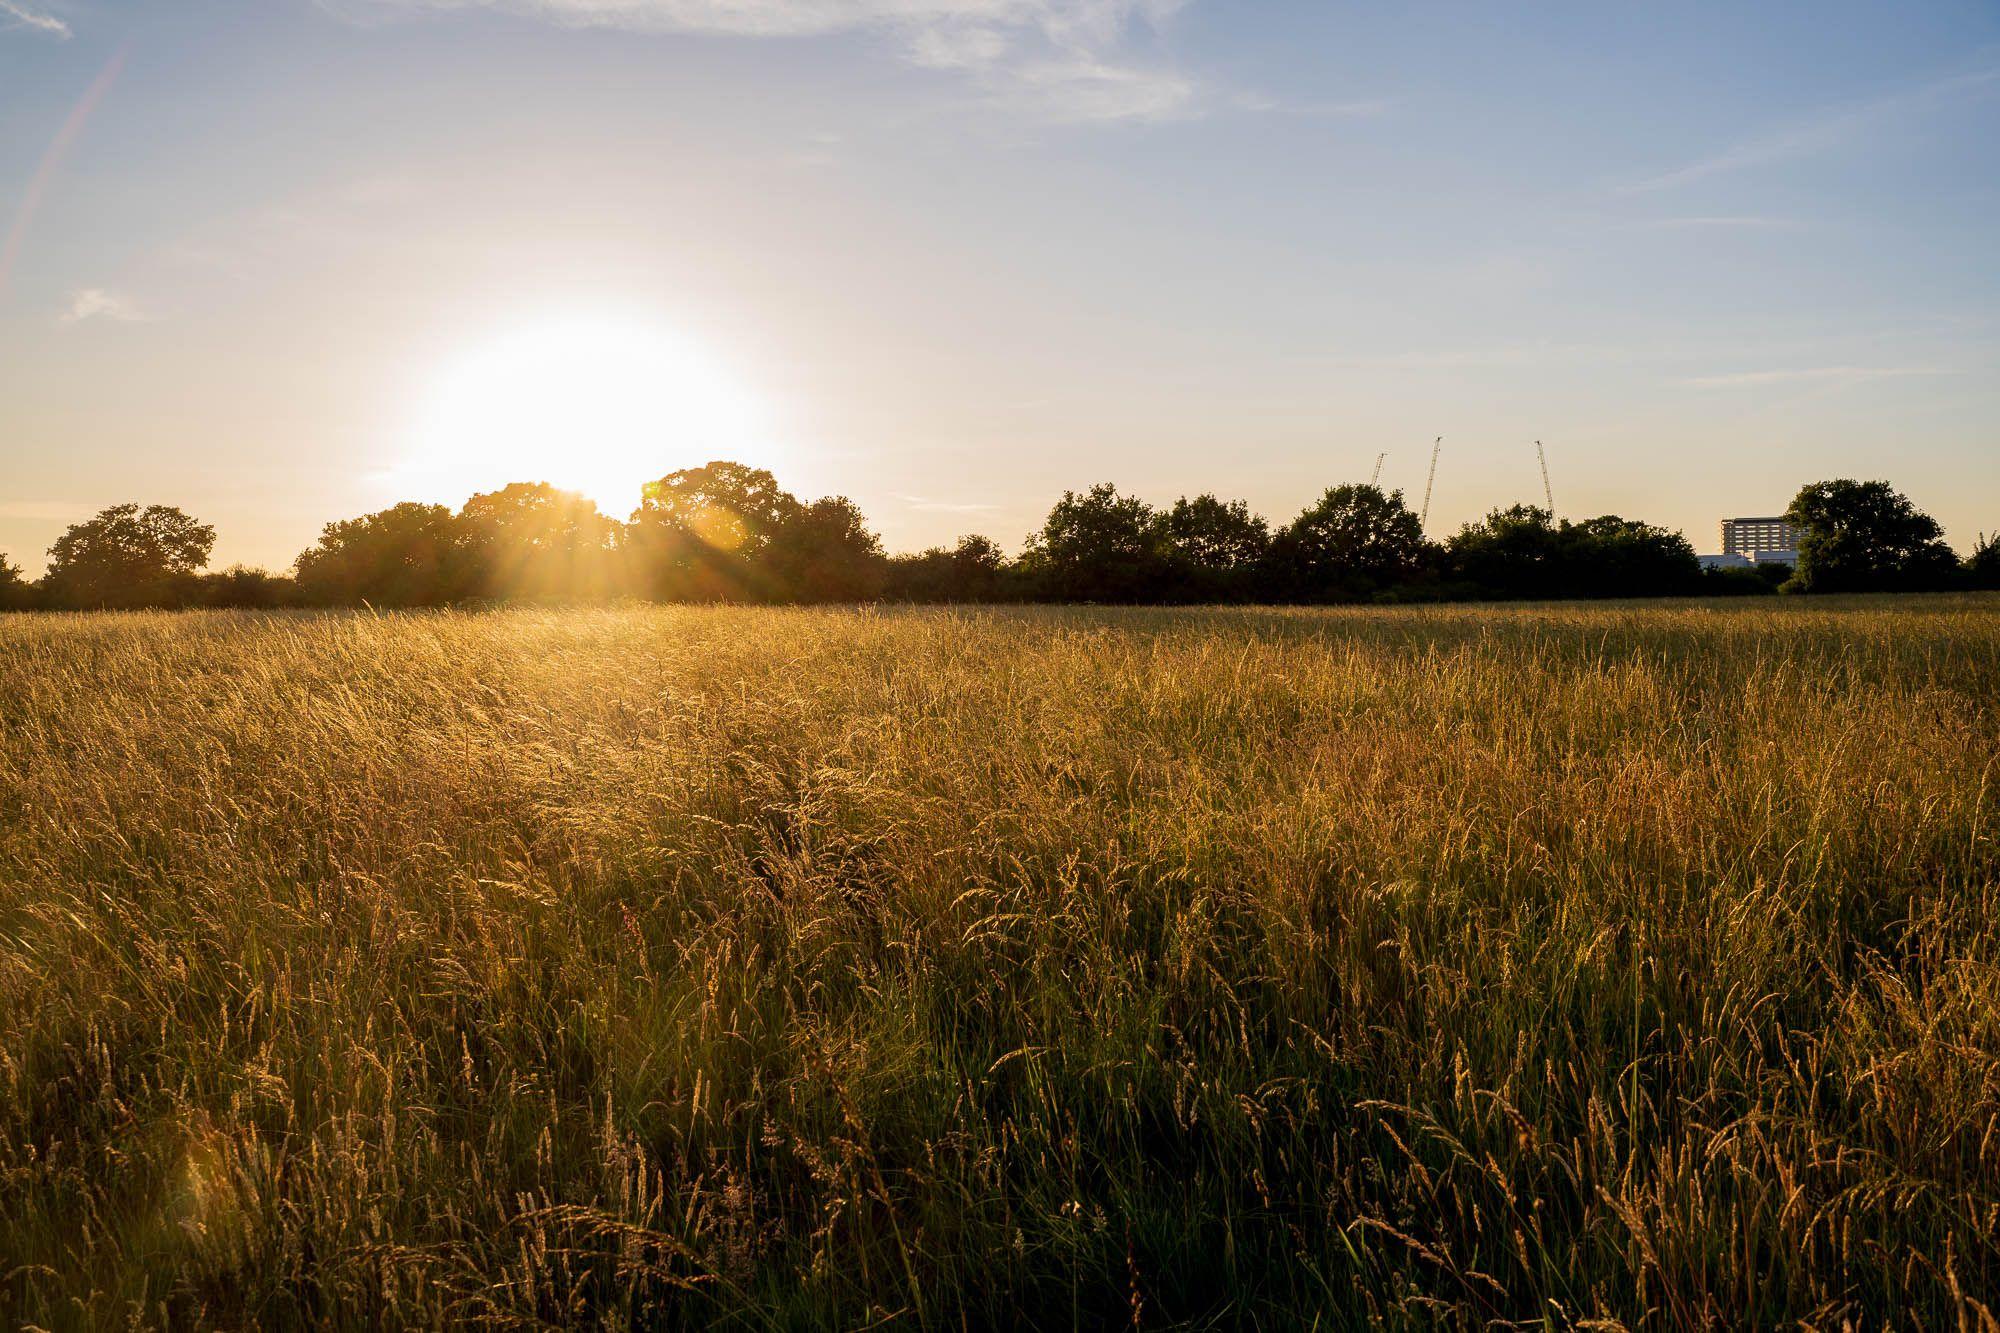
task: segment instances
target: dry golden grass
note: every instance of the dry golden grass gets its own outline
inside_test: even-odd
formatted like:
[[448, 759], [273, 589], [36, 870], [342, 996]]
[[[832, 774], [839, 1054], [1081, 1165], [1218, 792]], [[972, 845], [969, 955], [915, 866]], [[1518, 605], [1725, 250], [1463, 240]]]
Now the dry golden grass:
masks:
[[745, 1324], [750, 1326], [1404, 1323], [1734, 1327], [1785, 1322], [1989, 1326], [2000, 1297], [2000, 600], [1963, 598], [1820, 604], [1352, 611], [900, 612], [668, 609], [410, 615], [18, 617], [0, 622], [0, 1321], [43, 1325]]

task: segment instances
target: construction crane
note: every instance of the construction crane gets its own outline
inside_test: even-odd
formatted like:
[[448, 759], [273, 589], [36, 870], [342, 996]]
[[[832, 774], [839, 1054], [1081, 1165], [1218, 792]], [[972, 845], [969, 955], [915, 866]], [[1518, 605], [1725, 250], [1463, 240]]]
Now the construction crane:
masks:
[[1369, 486], [1376, 487], [1379, 483], [1380, 476], [1387, 456], [1387, 450], [1378, 455], [1370, 481]]
[[1420, 529], [1426, 527], [1442, 440], [1442, 435], [1435, 439], [1420, 518]]
[[1555, 511], [1545, 449], [1541, 440], [1536, 441], [1538, 458], [1544, 483], [1547, 511], [1552, 522], [1555, 516]]

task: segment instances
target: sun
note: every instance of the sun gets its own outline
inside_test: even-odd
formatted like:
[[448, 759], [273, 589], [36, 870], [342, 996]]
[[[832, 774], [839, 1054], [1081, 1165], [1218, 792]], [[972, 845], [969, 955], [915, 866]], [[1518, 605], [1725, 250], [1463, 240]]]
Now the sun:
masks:
[[405, 461], [391, 472], [392, 479], [439, 498], [460, 497], [517, 481], [543, 481], [582, 493], [610, 515], [621, 518], [637, 507], [644, 484], [677, 469], [719, 458], [768, 458], [759, 404], [723, 366], [669, 328], [642, 320], [582, 315], [531, 322], [473, 347], [446, 366], [420, 400]]

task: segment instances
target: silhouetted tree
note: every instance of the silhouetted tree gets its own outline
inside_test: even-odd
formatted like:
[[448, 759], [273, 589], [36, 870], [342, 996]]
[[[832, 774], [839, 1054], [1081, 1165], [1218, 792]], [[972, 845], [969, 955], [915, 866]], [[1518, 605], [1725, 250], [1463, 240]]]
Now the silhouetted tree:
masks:
[[962, 536], [949, 553], [952, 581], [956, 601], [1014, 601], [1020, 594], [1014, 584], [1012, 564], [999, 544], [991, 538], [978, 534]]
[[616, 591], [619, 524], [602, 514], [588, 498], [544, 483], [513, 483], [497, 491], [472, 496], [458, 514], [474, 572], [474, 593], [485, 597], [551, 601], [602, 599]]
[[[1207, 600], [1397, 600], [1438, 596], [1554, 599], [1764, 592], [1787, 573], [1767, 564], [1740, 571], [1704, 571], [1683, 535], [1611, 514], [1573, 522], [1526, 505], [1493, 511], [1440, 546], [1426, 541], [1402, 494], [1354, 484], [1332, 488], [1276, 535], [1245, 503], [1199, 494], [1162, 512], [1106, 483], [1063, 495], [1017, 562], [983, 535], [913, 555], [887, 557], [856, 504], [839, 495], [803, 505], [767, 471], [719, 460], [649, 483], [629, 528], [601, 514], [587, 498], [541, 483], [518, 483], [471, 497], [459, 512], [411, 502], [326, 527], [287, 578], [241, 567], [203, 576], [215, 532], [173, 507], [118, 505], [68, 529], [52, 548], [48, 577], [34, 586], [0, 556], [0, 608], [130, 606], [435, 605], [473, 598], [581, 601], [628, 592], [681, 600], [982, 602], [1031, 599], [1138, 603]], [[1801, 532], [1801, 566], [1785, 588], [1812, 591], [2000, 586], [2000, 541], [1985, 537], [1962, 564], [1943, 541], [1938, 525], [1885, 483], [1839, 480], [1804, 487], [1789, 513]]]
[[1233, 600], [1254, 594], [1272, 543], [1267, 523], [1240, 500], [1225, 502], [1210, 493], [1191, 498], [1182, 497], [1163, 517], [1174, 581], [1184, 600]]
[[1801, 490], [1786, 513], [1799, 532], [1799, 563], [1786, 589], [1809, 593], [1914, 590], [1944, 587], [1954, 581], [1959, 561], [1943, 539], [1940, 525], [1885, 482], [1841, 479], [1810, 484]]
[[896, 553], [888, 556], [885, 577], [885, 596], [891, 600], [922, 603], [945, 603], [963, 600], [953, 594], [951, 551], [943, 546], [933, 546], [916, 553]]
[[1013, 600], [1017, 592], [1009, 584], [1009, 561], [997, 543], [981, 534], [962, 537], [954, 548], [934, 547], [919, 553], [890, 557], [885, 594], [899, 600], [938, 603], [974, 603]]
[[125, 504], [106, 509], [88, 521], [69, 527], [49, 550], [50, 562], [44, 581], [45, 592], [59, 605], [78, 607], [173, 605], [184, 599], [188, 578], [205, 566], [215, 540], [215, 530], [171, 506]]
[[197, 582], [192, 599], [198, 605], [212, 608], [267, 609], [288, 605], [296, 599], [296, 589], [293, 581], [262, 570], [238, 565], [223, 571], [203, 576]]
[[1062, 600], [1122, 602], [1149, 601], [1160, 595], [1170, 572], [1169, 543], [1157, 512], [1137, 497], [1121, 496], [1113, 485], [1105, 482], [1082, 494], [1066, 491], [1039, 532], [1031, 536], [1024, 561], [1042, 595]]
[[1554, 590], [1561, 577], [1560, 542], [1549, 511], [1519, 504], [1490, 512], [1483, 521], [1467, 524], [1446, 543], [1449, 576], [1470, 595], [1507, 599], [1557, 596]]
[[1974, 589], [1987, 590], [2000, 590], [2000, 533], [1990, 536], [1982, 534], [1965, 564], [1965, 574], [1968, 585]]
[[[1518, 505], [1492, 512], [1479, 523], [1465, 525], [1446, 546], [1449, 571], [1457, 594], [1507, 599], [1557, 599], [1691, 595], [1705, 586], [1699, 560], [1685, 536], [1655, 526], [1610, 515], [1573, 522], [1555, 522], [1545, 509]], [[1750, 590], [1747, 585], [1717, 584], [1724, 595]]]
[[701, 467], [677, 471], [647, 485], [639, 509], [632, 515], [630, 538], [653, 594], [676, 600], [771, 600], [776, 594], [762, 570], [760, 556], [785, 523], [802, 509], [797, 499], [781, 488], [770, 472], [727, 461], [715, 461]]
[[24, 578], [19, 567], [11, 563], [4, 554], [0, 554], [0, 612], [25, 609], [33, 603], [34, 589]]
[[1294, 595], [1315, 601], [1364, 599], [1421, 582], [1433, 565], [1433, 549], [1424, 537], [1417, 515], [1407, 508], [1401, 492], [1385, 493], [1373, 485], [1343, 485], [1330, 489], [1272, 541], [1272, 559], [1283, 584]]
[[973, 601], [1004, 599], [1008, 595], [1004, 585], [1010, 562], [1000, 545], [991, 538], [978, 534], [962, 536], [949, 555], [954, 584], [960, 599]]
[[860, 509], [845, 497], [828, 497], [797, 509], [783, 519], [759, 556], [771, 588], [786, 600], [813, 602], [863, 601], [879, 596], [885, 581], [884, 561], [878, 536], [868, 530]]
[[1552, 596], [1594, 598], [1691, 595], [1701, 587], [1701, 566], [1694, 548], [1682, 534], [1645, 523], [1608, 515], [1572, 523], [1565, 520], [1558, 529], [1559, 567]]
[[301, 595], [308, 601], [325, 604], [371, 604], [385, 606], [444, 605], [474, 592], [476, 569], [463, 524], [446, 507], [408, 502], [358, 518], [326, 525], [317, 544], [297, 557], [296, 576]]
[[1776, 594], [1791, 574], [1790, 567], [1765, 561], [1746, 566], [1701, 569], [1698, 595], [1712, 597], [1760, 596]]

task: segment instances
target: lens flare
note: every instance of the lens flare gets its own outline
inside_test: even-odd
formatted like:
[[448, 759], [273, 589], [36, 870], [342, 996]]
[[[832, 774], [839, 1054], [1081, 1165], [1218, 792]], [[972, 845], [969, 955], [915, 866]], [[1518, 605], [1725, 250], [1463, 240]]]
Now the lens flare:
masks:
[[769, 457], [760, 405], [724, 367], [672, 331], [640, 321], [579, 318], [535, 323], [479, 347], [445, 369], [420, 406], [407, 459], [393, 474], [394, 481], [444, 500], [518, 481], [544, 481], [582, 493], [619, 518], [638, 505], [645, 483], [671, 471], [719, 457]]

